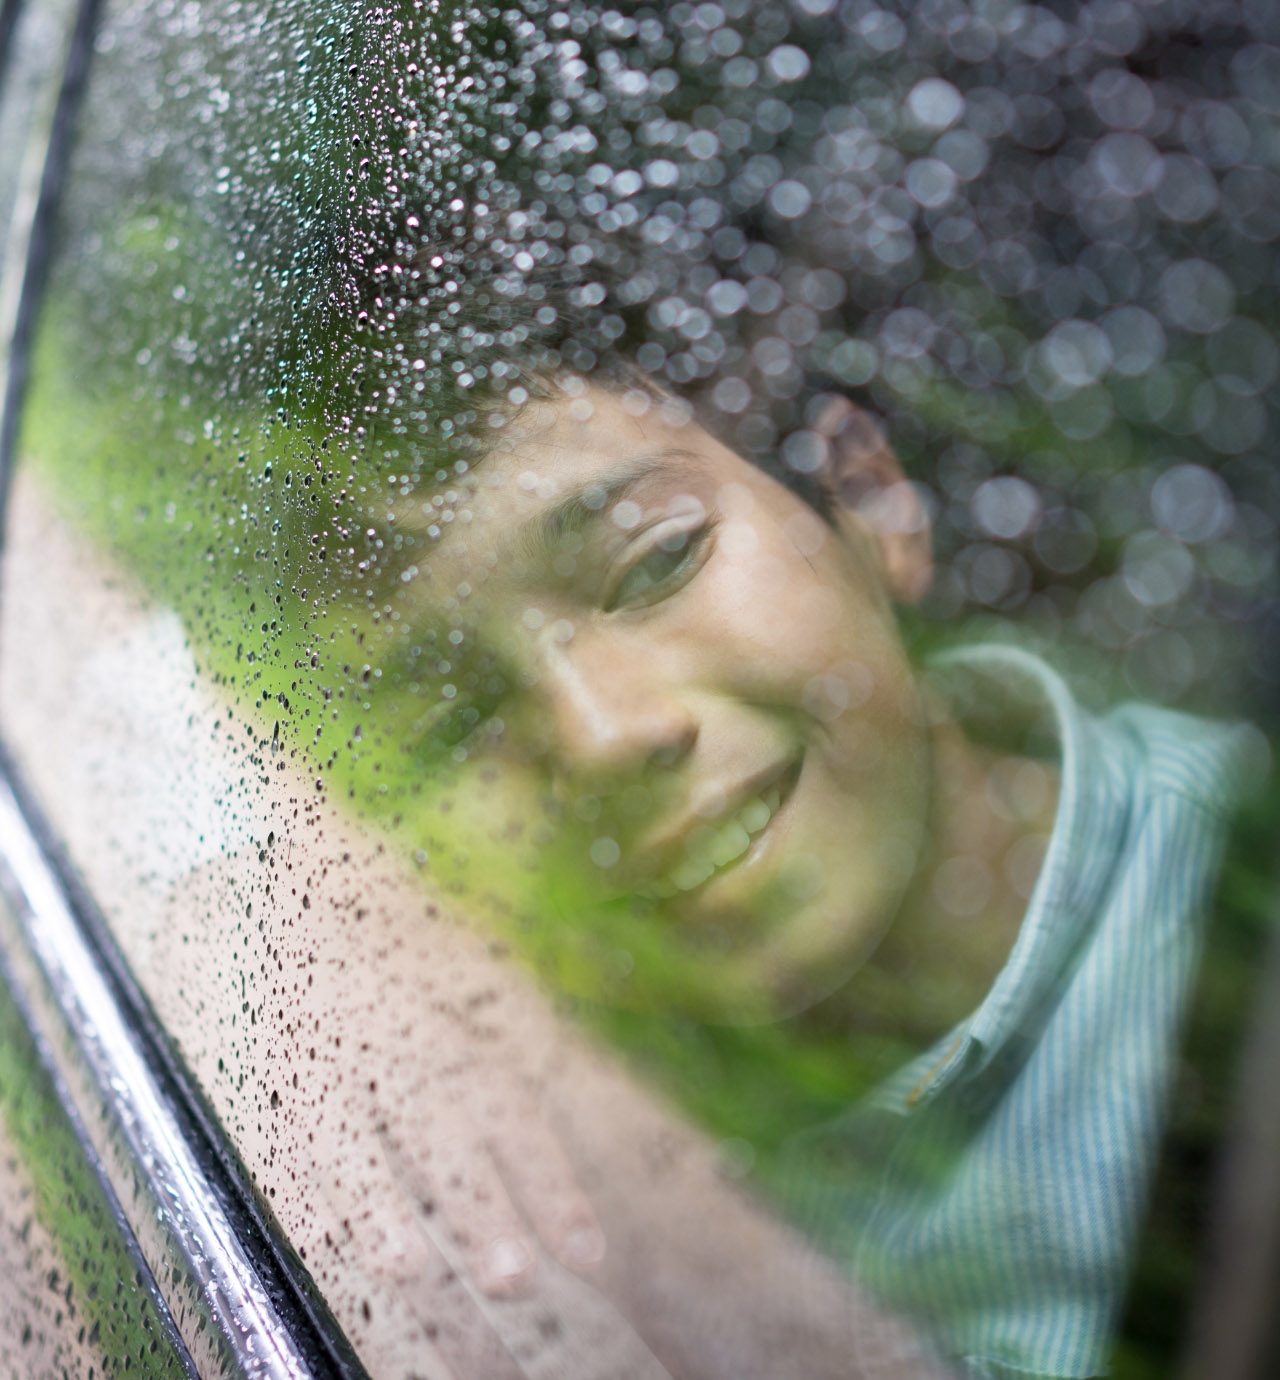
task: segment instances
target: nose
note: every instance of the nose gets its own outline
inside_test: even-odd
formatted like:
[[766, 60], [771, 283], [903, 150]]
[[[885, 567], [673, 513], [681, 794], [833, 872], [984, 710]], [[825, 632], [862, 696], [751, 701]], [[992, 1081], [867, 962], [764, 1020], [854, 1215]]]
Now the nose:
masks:
[[549, 711], [552, 755], [560, 771], [573, 780], [603, 784], [634, 776], [654, 765], [670, 767], [681, 761], [697, 741], [697, 721], [675, 686], [667, 684], [642, 657], [624, 657], [580, 645], [564, 646], [548, 641], [541, 658], [539, 677], [543, 700]]

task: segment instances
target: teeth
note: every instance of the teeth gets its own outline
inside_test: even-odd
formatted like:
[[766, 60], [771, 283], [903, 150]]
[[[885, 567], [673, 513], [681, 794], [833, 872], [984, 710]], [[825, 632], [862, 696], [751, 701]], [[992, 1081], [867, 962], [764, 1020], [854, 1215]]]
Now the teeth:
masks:
[[709, 859], [696, 858], [687, 860], [678, 866], [670, 876], [670, 881], [678, 891], [692, 890], [710, 878], [715, 870], [714, 865]]
[[738, 812], [737, 821], [749, 834], [758, 832], [765, 827], [772, 815], [773, 811], [765, 799], [754, 798]]
[[781, 805], [781, 785], [773, 787], [748, 801], [735, 814], [714, 830], [702, 825], [687, 845], [688, 857], [669, 874], [643, 889], [652, 899], [665, 900], [680, 892], [693, 890], [711, 878], [717, 869], [726, 867], [744, 854], [751, 845], [752, 838], [766, 827]]
[[733, 822], [750, 834], [755, 834], [765, 828], [780, 806], [781, 800], [781, 787], [774, 786], [760, 796], [752, 798], [735, 814]]
[[718, 830], [710, 851], [711, 860], [716, 867], [724, 867], [742, 855], [749, 848], [751, 840], [748, 832], [736, 818]]

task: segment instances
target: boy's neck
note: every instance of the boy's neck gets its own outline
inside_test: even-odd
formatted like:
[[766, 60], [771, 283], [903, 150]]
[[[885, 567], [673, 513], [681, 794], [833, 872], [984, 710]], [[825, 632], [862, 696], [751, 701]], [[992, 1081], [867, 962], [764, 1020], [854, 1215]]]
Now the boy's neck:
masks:
[[930, 845], [892, 923], [866, 965], [841, 990], [799, 1019], [802, 1025], [829, 1031], [837, 1023], [855, 1037], [861, 1033], [915, 1049], [926, 1049], [978, 1006], [1006, 960], [1019, 931], [1057, 811], [1059, 778], [1058, 765], [975, 744], [951, 715], [930, 702], [933, 789]]

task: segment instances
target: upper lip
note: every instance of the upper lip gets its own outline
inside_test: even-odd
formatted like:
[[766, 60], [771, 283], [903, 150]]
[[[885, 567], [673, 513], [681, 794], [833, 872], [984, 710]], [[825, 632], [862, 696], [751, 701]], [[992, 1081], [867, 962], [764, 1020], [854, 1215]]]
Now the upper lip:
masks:
[[769, 764], [724, 793], [726, 803], [722, 811], [709, 818], [698, 812], [691, 803], [677, 815], [665, 821], [639, 842], [632, 854], [632, 870], [638, 879], [649, 882], [668, 877], [688, 856], [686, 845], [696, 829], [709, 827], [714, 829], [728, 821], [752, 800], [763, 795], [785, 779], [795, 766], [794, 759]]

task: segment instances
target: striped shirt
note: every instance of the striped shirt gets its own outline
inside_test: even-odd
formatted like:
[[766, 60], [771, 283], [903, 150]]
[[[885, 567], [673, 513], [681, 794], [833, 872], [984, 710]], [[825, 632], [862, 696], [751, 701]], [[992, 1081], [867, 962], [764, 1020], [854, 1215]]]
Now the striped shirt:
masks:
[[1249, 733], [1156, 708], [1130, 704], [1098, 717], [1081, 710], [1060, 678], [1036, 658], [1011, 648], [984, 647], [951, 654], [933, 668], [946, 680], [982, 684], [981, 698], [1039, 707], [1056, 736], [1062, 783], [1052, 835], [1022, 926], [1002, 970], [974, 1014], [837, 1122], [807, 1133], [792, 1146], [798, 1200], [809, 1226], [873, 1292], [924, 1321], [946, 1353], [986, 1380], [1103, 1374], [1151, 1173], [1183, 1015]]

